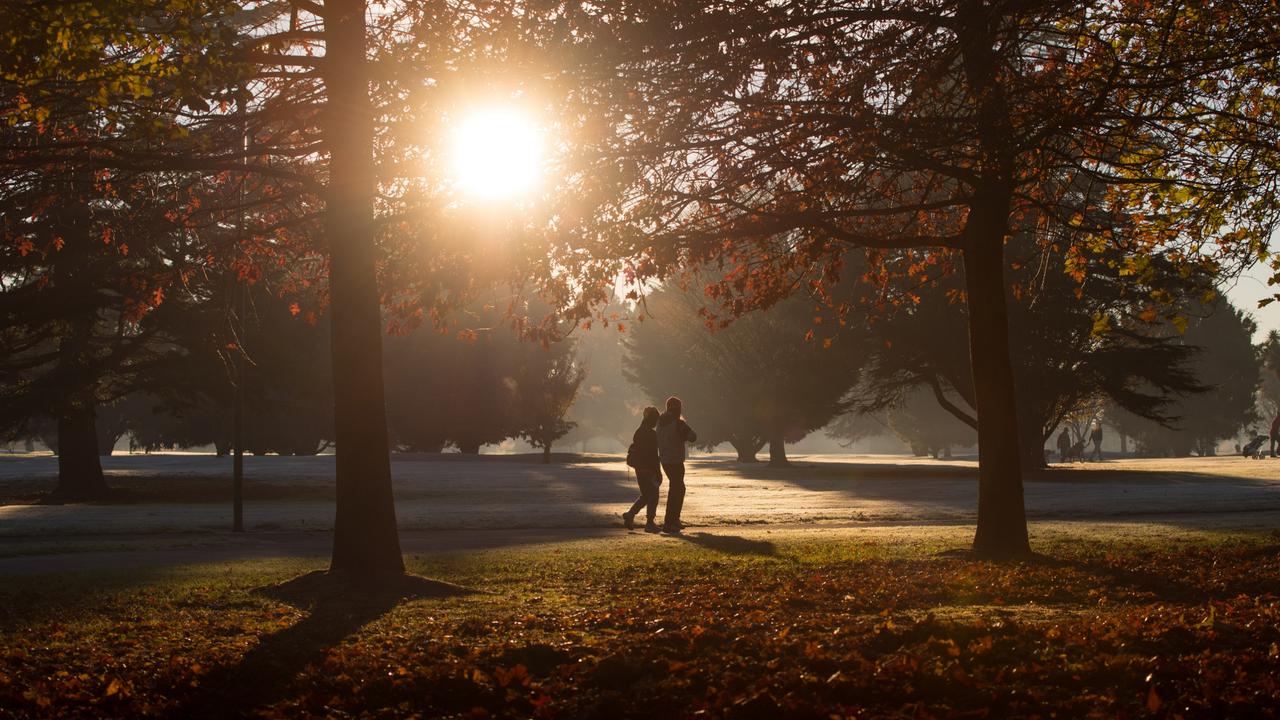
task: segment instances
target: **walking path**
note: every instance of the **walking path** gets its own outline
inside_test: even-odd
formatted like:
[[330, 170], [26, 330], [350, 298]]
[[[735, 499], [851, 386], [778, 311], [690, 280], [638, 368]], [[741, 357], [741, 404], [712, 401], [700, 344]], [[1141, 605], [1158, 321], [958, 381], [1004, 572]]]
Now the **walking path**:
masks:
[[[105, 464], [111, 483], [130, 492], [134, 501], [103, 504], [0, 504], [0, 575], [64, 569], [229, 561], [248, 557], [328, 556], [333, 511], [333, 457], [248, 457], [247, 534], [230, 534], [229, 461], [202, 455], [151, 455], [107, 458]], [[971, 526], [977, 510], [976, 463], [962, 460], [946, 462], [898, 457], [815, 456], [795, 458], [793, 468], [738, 464], [714, 455], [691, 462], [685, 520], [698, 531], [725, 537], [849, 528], [884, 533], [927, 527], [961, 529]], [[426, 553], [577, 540], [626, 539], [616, 516], [637, 493], [627, 468], [616, 456], [576, 458], [574, 462], [543, 465], [527, 457], [397, 456], [393, 464], [399, 522], [406, 553]], [[1260, 531], [1280, 528], [1280, 461], [1255, 461], [1234, 457], [1115, 461], [1050, 469], [1026, 481], [1026, 504], [1035, 528], [1066, 527], [1080, 522], [1176, 532], [1225, 530]], [[0, 495], [11, 498], [50, 488], [57, 471], [52, 457], [0, 457]]]

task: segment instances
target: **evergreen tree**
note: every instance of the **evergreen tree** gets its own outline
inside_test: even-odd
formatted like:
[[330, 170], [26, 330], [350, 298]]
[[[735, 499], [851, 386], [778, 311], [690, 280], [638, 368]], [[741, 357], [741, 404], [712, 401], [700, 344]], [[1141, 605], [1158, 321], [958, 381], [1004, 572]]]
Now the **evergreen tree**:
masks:
[[657, 401], [672, 394], [681, 397], [692, 425], [698, 430], [700, 446], [710, 448], [727, 441], [735, 448], [740, 462], [755, 462], [756, 453], [768, 444], [772, 464], [786, 464], [785, 443], [798, 441], [850, 407], [846, 395], [856, 378], [861, 349], [850, 334], [830, 343], [805, 341], [814, 319], [813, 303], [793, 297], [762, 313], [747, 316], [708, 335], [702, 300], [692, 293], [670, 285], [659, 288], [645, 299], [648, 315], [627, 335], [624, 366], [627, 377]]
[[659, 403], [661, 398], [645, 398], [639, 389], [624, 376], [625, 342], [636, 328], [632, 325], [619, 323], [615, 316], [625, 311], [615, 305], [604, 309], [605, 320], [593, 323], [576, 331], [576, 355], [585, 375], [578, 393], [566, 417], [576, 425], [565, 437], [563, 441], [587, 447], [589, 442], [602, 439], [622, 448], [627, 447], [638, 424], [642, 407]]
[[[1069, 416], [1102, 399], [1155, 422], [1163, 420], [1172, 397], [1201, 389], [1188, 362], [1194, 350], [1168, 336], [1168, 327], [1156, 321], [1171, 310], [1152, 300], [1205, 292], [1204, 281], [1195, 276], [1184, 277], [1157, 257], [1147, 259], [1140, 280], [1119, 269], [1126, 265], [1110, 252], [1092, 260], [1067, 258], [1050, 248], [1041, 248], [1028, 237], [1010, 241], [1009, 335], [1018, 355], [1014, 370], [1019, 392], [1017, 399], [1023, 467], [1036, 468], [1044, 464], [1043, 448], [1052, 433]], [[962, 285], [961, 278], [947, 277], [923, 287], [913, 284], [909, 291], [914, 300], [874, 325], [873, 359], [855, 397], [861, 409], [875, 411], [898, 405], [904, 397], [922, 388], [965, 425], [978, 427], [968, 354], [961, 351], [965, 341], [965, 307], [951, 300]]]
[[564, 418], [582, 380], [582, 371], [575, 361], [573, 341], [539, 343], [522, 340], [518, 329], [503, 321], [504, 313], [496, 302], [477, 302], [463, 315], [472, 327], [453, 332], [435, 332], [424, 327], [400, 337], [391, 337], [387, 344], [388, 417], [394, 442], [398, 449], [421, 452], [437, 452], [451, 444], [466, 454], [477, 454], [481, 447], [521, 435], [549, 454], [551, 445], [573, 426]]
[[519, 397], [519, 436], [543, 451], [543, 463], [549, 463], [553, 443], [563, 437], [575, 427], [575, 423], [565, 418], [579, 391], [586, 372], [575, 362], [572, 342], [563, 342], [547, 348], [529, 348], [535, 352], [520, 353], [521, 362], [516, 375], [516, 391]]
[[1184, 308], [1187, 319], [1185, 332], [1168, 329], [1170, 339], [1182, 347], [1196, 350], [1189, 369], [1207, 391], [1173, 398], [1168, 405], [1166, 422], [1158, 422], [1121, 411], [1112, 414], [1112, 422], [1120, 431], [1136, 440], [1139, 453], [1164, 456], [1213, 455], [1219, 442], [1236, 436], [1240, 431], [1258, 420], [1255, 404], [1263, 362], [1251, 339], [1256, 326], [1250, 317], [1219, 296], [1206, 303], [1193, 303]]

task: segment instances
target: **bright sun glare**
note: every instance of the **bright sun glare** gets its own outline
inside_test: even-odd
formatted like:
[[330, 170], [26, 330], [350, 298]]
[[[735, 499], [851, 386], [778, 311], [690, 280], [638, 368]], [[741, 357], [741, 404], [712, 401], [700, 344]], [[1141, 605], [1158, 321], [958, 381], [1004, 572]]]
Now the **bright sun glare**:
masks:
[[530, 191], [538, 182], [542, 167], [543, 139], [539, 126], [531, 117], [515, 108], [498, 107], [474, 111], [462, 117], [454, 130], [452, 165], [458, 187], [467, 194], [486, 199], [502, 199], [515, 197]]

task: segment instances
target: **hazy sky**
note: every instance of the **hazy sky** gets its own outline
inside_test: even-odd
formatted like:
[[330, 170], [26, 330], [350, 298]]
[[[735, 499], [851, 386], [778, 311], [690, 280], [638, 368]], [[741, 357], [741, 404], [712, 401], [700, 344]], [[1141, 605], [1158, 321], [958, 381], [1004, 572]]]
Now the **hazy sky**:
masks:
[[1270, 330], [1280, 330], [1280, 300], [1260, 310], [1257, 306], [1258, 300], [1269, 297], [1280, 290], [1280, 286], [1267, 286], [1267, 280], [1270, 275], [1270, 269], [1264, 264], [1256, 264], [1232, 285], [1227, 286], [1227, 294], [1230, 301], [1238, 308], [1250, 313], [1259, 326], [1254, 338], [1255, 343], [1260, 342]]

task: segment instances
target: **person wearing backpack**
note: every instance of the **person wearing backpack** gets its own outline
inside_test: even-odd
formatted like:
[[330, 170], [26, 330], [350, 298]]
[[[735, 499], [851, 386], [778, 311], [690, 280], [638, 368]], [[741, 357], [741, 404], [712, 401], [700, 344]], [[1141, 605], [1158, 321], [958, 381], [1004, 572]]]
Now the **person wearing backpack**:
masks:
[[686, 443], [696, 442], [697, 435], [681, 417], [682, 411], [682, 401], [673, 395], [666, 400], [666, 411], [659, 417], [656, 430], [659, 460], [663, 471], [670, 482], [662, 532], [670, 534], [679, 534], [682, 528], [681, 514], [685, 493], [685, 471]]
[[641, 493], [629, 510], [622, 514], [625, 527], [629, 530], [634, 529], [634, 519], [641, 508], [645, 508], [647, 517], [645, 532], [656, 533], [660, 530], [654, 521], [662, 476], [659, 467], [656, 427], [659, 421], [659, 410], [655, 407], [649, 406], [644, 409], [640, 426], [635, 431], [632, 442], [627, 454], [627, 464], [635, 469], [637, 481]]

